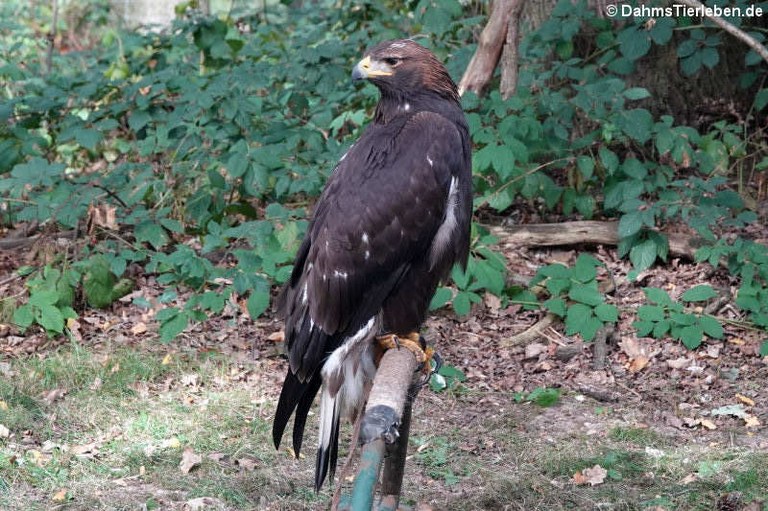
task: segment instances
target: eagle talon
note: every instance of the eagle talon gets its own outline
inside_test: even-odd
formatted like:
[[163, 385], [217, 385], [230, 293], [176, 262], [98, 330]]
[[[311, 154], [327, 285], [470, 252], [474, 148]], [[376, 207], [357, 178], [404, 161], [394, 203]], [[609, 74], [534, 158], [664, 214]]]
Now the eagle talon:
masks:
[[417, 359], [418, 365], [417, 371], [424, 373], [426, 377], [431, 376], [432, 372], [430, 361], [435, 355], [434, 349], [426, 346], [426, 340], [417, 332], [413, 332], [401, 337], [395, 334], [388, 334], [377, 337], [377, 341], [384, 350], [405, 348], [412, 352]]

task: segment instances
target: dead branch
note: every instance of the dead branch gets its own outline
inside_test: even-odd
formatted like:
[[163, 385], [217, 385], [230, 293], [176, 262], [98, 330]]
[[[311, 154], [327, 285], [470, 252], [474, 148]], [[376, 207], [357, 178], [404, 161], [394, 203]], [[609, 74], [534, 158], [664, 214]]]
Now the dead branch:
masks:
[[500, 91], [502, 98], [506, 100], [514, 95], [516, 91], [518, 78], [518, 65], [520, 32], [519, 28], [521, 15], [525, 4], [525, 0], [514, 0], [511, 2], [510, 15], [507, 28], [506, 38], [501, 57], [501, 74]]
[[[617, 245], [619, 241], [618, 230], [618, 221], [576, 221], [553, 224], [533, 224], [508, 227], [490, 226], [491, 233], [499, 239], [501, 245], [513, 248], [524, 246], [555, 246], [581, 244], [592, 244]], [[672, 256], [693, 259], [695, 252], [703, 242], [697, 237], [680, 233], [665, 233], [669, 241], [669, 252]]]
[[492, 5], [488, 21], [480, 36], [477, 49], [459, 83], [459, 93], [463, 95], [464, 91], [471, 91], [481, 95], [485, 90], [492, 77], [495, 68], [499, 60], [507, 35], [507, 28], [512, 12], [513, 4], [522, 0], [495, 0]]
[[733, 25], [721, 17], [709, 14], [703, 9], [709, 9], [697, 0], [679, 0], [680, 3], [696, 9], [700, 9], [703, 15], [717, 25], [730, 34], [743, 42], [764, 59], [768, 63], [768, 49], [750, 35], [739, 28]]
[[499, 344], [503, 347], [511, 347], [521, 345], [525, 345], [539, 338], [544, 329], [551, 325], [554, 320], [554, 314], [547, 314], [536, 323], [524, 331], [509, 338], [501, 340]]

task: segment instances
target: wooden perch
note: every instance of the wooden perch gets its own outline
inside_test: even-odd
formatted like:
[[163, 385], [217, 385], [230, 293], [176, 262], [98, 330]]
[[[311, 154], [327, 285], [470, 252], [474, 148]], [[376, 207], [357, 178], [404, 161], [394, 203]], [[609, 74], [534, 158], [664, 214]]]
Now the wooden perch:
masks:
[[367, 403], [361, 426], [360, 438], [362, 445], [360, 463], [351, 497], [341, 499], [338, 510], [368, 510], [373, 508], [375, 492], [381, 468], [387, 454], [385, 469], [382, 475], [382, 496], [376, 509], [397, 509], [399, 501], [407, 449], [411, 406], [419, 387], [416, 383], [422, 375], [417, 370], [418, 363], [413, 353], [405, 348], [386, 350], [377, 371]]
[[[575, 221], [552, 224], [533, 224], [508, 227], [492, 226], [489, 231], [499, 239], [500, 245], [509, 247], [530, 246], [555, 246], [581, 244], [592, 244], [617, 245], [619, 241], [617, 221]], [[702, 242], [699, 238], [681, 233], [665, 233], [669, 241], [669, 252], [671, 256], [682, 257], [692, 260], [696, 251]]]

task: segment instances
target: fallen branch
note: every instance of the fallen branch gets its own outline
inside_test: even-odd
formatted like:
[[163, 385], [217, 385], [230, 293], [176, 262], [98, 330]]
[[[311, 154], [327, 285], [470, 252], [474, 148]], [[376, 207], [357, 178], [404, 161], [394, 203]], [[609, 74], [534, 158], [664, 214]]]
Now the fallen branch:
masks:
[[509, 338], [501, 340], [499, 344], [503, 347], [510, 347], [529, 344], [539, 338], [544, 329], [550, 326], [554, 320], [554, 314], [547, 314], [536, 323], [524, 331]]
[[[617, 245], [619, 241], [618, 230], [618, 221], [575, 221], [552, 224], [532, 224], [509, 227], [492, 226], [489, 228], [492, 234], [498, 238], [501, 245], [516, 248], [522, 246], [556, 246], [580, 244], [590, 244]], [[669, 253], [673, 256], [693, 259], [695, 252], [702, 244], [702, 240], [696, 237], [680, 233], [665, 233], [669, 241]]]

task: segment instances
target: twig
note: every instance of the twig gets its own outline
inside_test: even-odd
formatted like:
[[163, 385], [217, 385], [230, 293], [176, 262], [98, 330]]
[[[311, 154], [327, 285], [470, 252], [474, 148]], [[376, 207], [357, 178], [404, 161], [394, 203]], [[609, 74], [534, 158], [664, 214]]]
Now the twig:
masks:
[[52, 24], [49, 33], [47, 34], [48, 44], [46, 59], [45, 74], [49, 74], [52, 70], [53, 50], [54, 52], [55, 41], [58, 19], [58, 0], [52, 0], [52, 7], [53, 15]]
[[504, 347], [510, 347], [520, 345], [525, 345], [539, 338], [542, 334], [543, 330], [547, 328], [554, 320], [554, 314], [547, 314], [536, 323], [524, 331], [509, 338], [501, 340], [500, 345]]
[[743, 42], [764, 59], [768, 63], [768, 49], [747, 33], [720, 17], [712, 14], [707, 14], [708, 7], [697, 0], [677, 0], [681, 3], [690, 7], [701, 10], [703, 16], [709, 19], [714, 23], [730, 34]]

